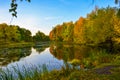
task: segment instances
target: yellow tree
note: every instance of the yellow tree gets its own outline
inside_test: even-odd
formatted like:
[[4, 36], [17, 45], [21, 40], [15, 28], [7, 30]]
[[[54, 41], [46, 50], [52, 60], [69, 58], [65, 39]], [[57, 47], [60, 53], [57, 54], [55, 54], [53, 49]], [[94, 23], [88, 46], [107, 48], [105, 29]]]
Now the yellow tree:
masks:
[[62, 33], [63, 41], [68, 41], [69, 42], [73, 41], [73, 31], [74, 25], [72, 21], [70, 22], [63, 23], [62, 27], [63, 27]]
[[98, 10], [94, 13], [91, 13], [89, 17], [88, 16], [88, 20], [85, 26], [85, 33], [84, 37], [85, 35], [87, 39], [87, 43], [88, 42], [95, 44], [98, 44], [103, 42], [107, 42], [106, 41], [111, 43], [112, 41], [112, 39], [114, 35], [112, 34], [114, 34], [114, 30], [112, 20], [113, 20], [112, 17], [113, 16], [115, 15], [115, 10], [113, 8], [107, 7], [109, 8], [103, 8]]
[[83, 38], [84, 32], [84, 23], [85, 19], [83, 17], [79, 17], [81, 18], [77, 21], [76, 22], [74, 28], [74, 42], [77, 43], [84, 43], [84, 36]]
[[120, 18], [115, 15], [114, 17], [113, 15], [113, 20], [112, 21], [114, 28], [114, 38], [113, 39], [119, 43], [120, 43]]

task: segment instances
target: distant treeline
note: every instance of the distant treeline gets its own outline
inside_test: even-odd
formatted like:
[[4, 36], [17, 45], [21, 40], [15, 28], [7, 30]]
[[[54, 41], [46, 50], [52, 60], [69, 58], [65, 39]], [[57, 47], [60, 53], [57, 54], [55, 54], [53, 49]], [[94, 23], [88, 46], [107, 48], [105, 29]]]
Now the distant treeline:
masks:
[[20, 26], [12, 25], [7, 25], [6, 23], [2, 23], [1, 25], [0, 23], [0, 43], [11, 42], [22, 42], [20, 41], [29, 42], [35, 41], [33, 42], [44, 41], [48, 41], [49, 40], [49, 36], [48, 36], [43, 33], [39, 31], [33, 36], [32, 35], [30, 30], [23, 28], [18, 27]]
[[53, 28], [49, 35], [50, 39], [51, 40], [55, 41], [72, 42], [82, 44], [94, 44], [96, 45], [106, 43], [110, 43], [109, 47], [110, 46], [113, 46], [113, 43], [116, 42], [120, 42], [120, 18], [118, 14], [119, 13], [119, 9], [115, 8], [108, 7], [106, 8], [102, 8], [100, 9], [96, 7], [95, 10], [93, 10], [89, 15], [88, 13], [86, 18], [80, 17], [79, 20], [74, 23], [72, 22], [65, 22], [61, 25], [58, 25]]

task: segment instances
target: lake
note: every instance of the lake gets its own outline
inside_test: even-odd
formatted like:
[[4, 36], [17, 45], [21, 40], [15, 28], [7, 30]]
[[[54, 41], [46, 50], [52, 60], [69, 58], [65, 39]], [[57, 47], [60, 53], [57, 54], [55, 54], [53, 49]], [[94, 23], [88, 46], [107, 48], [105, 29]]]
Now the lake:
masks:
[[34, 67], [41, 67], [41, 69], [44, 64], [49, 71], [50, 71], [54, 69], [60, 70], [65, 64], [66, 63], [70, 64], [72, 66], [76, 66], [82, 68], [92, 68], [103, 63], [108, 63], [112, 60], [114, 55], [108, 53], [107, 50], [99, 48], [91, 47], [80, 45], [67, 44], [57, 43], [53, 43], [55, 44], [47, 45], [42, 45], [40, 44], [32, 47], [28, 47], [12, 48], [1, 48], [0, 51], [0, 67], [5, 70], [9, 69], [10, 70], [14, 72], [14, 67], [19, 70], [22, 71], [24, 70], [24, 67], [29, 70], [30, 69], [32, 69]]
[[32, 47], [16, 48], [10, 48], [12, 49], [8, 48], [5, 48], [1, 50], [0, 51], [0, 67], [4, 69], [6, 69], [6, 68], [10, 70], [14, 68], [12, 67], [20, 67], [18, 68], [22, 71], [23, 66], [25, 66], [27, 68], [35, 66], [36, 67], [44, 65], [47, 65], [45, 66], [49, 69], [47, 70], [60, 69], [64, 64], [63, 60], [60, 60], [54, 57], [55, 56], [51, 54], [49, 50], [50, 49], [49, 47], [39, 46], [34, 46], [36, 47]]

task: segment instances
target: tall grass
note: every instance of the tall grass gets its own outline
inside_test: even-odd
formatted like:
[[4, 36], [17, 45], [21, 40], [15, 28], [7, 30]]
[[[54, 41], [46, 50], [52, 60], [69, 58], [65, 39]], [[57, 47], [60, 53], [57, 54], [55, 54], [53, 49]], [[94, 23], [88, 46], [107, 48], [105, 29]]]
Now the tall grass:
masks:
[[113, 74], [108, 75], [96, 74], [94, 70], [90, 69], [89, 70], [77, 69], [70, 68], [69, 66], [67, 67], [62, 67], [62, 69], [60, 70], [53, 70], [49, 72], [47, 69], [46, 65], [45, 64], [42, 66], [38, 66], [38, 67], [34, 65], [28, 68], [27, 69], [24, 65], [22, 68], [23, 68], [22, 72], [18, 66], [17, 67], [13, 66], [12, 69], [14, 70], [9, 70], [8, 68], [6, 69], [0, 69], [0, 80], [119, 80], [120, 68], [120, 67], [116, 67], [116, 69], [112, 69], [111, 72]]
[[22, 72], [21, 70], [17, 65], [16, 67], [14, 66], [13, 65], [11, 69], [5, 68], [7, 69], [0, 69], [0, 80], [38, 80], [42, 79], [42, 75], [45, 74], [49, 73], [48, 72], [46, 65], [41, 66], [37, 66], [33, 65], [31, 67], [27, 68], [24, 66], [22, 68]]
[[[89, 56], [85, 58], [84, 59], [82, 63], [85, 65], [86, 67], [89, 66], [96, 65], [94, 66], [99, 66], [101, 64], [106, 63], [104, 64], [109, 63], [113, 65], [113, 63], [119, 64], [118, 65], [119, 67], [116, 67], [116, 69], [112, 69], [111, 72], [111, 74], [109, 75], [96, 74], [95, 71], [96, 70], [90, 69], [86, 69], [88, 70], [76, 68], [71, 67], [67, 61], [68, 56], [67, 58], [67, 56], [64, 57], [66, 60], [64, 63], [64, 66], [60, 69], [62, 70], [53, 70], [49, 72], [48, 67], [47, 69], [47, 65], [43, 64], [42, 66], [31, 65], [31, 66], [26, 68], [25, 66], [22, 66], [22, 71], [17, 64], [17, 66], [12, 66], [12, 68], [5, 68], [7, 69], [0, 68], [0, 80], [119, 80], [120, 68], [120, 55], [119, 54], [115, 55], [107, 54], [107, 52], [103, 50], [104, 51], [96, 52], [91, 52]], [[73, 66], [77, 66], [75, 62], [80, 63], [82, 62], [77, 61], [78, 60], [73, 60], [72, 64], [73, 63], [74, 63]], [[103, 65], [102, 67], [104, 67]]]

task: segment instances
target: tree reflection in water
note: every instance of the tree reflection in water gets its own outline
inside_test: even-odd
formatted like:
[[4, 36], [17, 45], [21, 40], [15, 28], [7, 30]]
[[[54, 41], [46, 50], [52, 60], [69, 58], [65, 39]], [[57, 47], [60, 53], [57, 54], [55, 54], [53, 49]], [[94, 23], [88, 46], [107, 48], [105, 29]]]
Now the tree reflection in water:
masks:
[[39, 53], [43, 52], [45, 49], [49, 47], [49, 45], [37, 45], [32, 47]]
[[110, 55], [107, 51], [107, 50], [96, 47], [92, 47], [83, 45], [76, 45], [68, 44], [54, 43], [56, 44], [52, 44], [50, 47], [50, 50], [51, 54], [55, 56], [56, 58], [60, 60], [64, 60], [64, 62], [67, 62], [73, 65], [74, 67], [74, 65], [76, 66], [80, 66], [82, 68], [92, 68], [99, 65], [103, 63], [107, 63], [111, 62], [114, 57], [114, 55]]
[[3, 66], [4, 66], [12, 62], [14, 62], [20, 60], [20, 58], [27, 56], [31, 54], [31, 47], [21, 47], [19, 48], [1, 48], [0, 51], [0, 65]]

